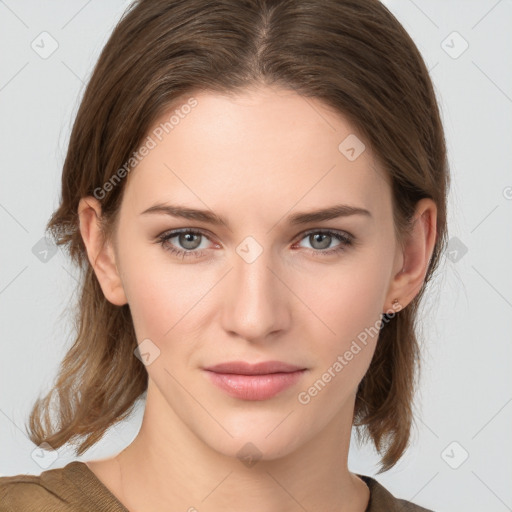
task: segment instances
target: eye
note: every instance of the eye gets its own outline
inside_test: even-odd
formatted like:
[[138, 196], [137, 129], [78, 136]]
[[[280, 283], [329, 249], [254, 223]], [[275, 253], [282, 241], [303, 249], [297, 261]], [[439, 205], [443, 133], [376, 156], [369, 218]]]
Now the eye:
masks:
[[[304, 234], [301, 241], [307, 239], [312, 249], [310, 252], [316, 256], [328, 256], [339, 253], [345, 250], [353, 244], [353, 236], [342, 232], [327, 230], [311, 230]], [[333, 247], [329, 248], [334, 240], [340, 242]]]
[[[187, 228], [189, 229], [176, 230], [163, 234], [158, 237], [158, 241], [164, 249], [183, 259], [192, 256], [199, 257], [203, 256], [205, 247], [200, 248], [201, 244], [203, 238], [208, 240], [208, 237], [200, 231]], [[176, 245], [183, 247], [183, 249], [179, 249]], [[176, 242], [171, 242], [173, 239], [177, 239]]]
[[[201, 257], [205, 255], [208, 247], [203, 245], [204, 240], [211, 240], [201, 231], [188, 228], [178, 230], [174, 230], [158, 236], [157, 240], [162, 246], [166, 250], [178, 257], [184, 259], [190, 257]], [[310, 253], [315, 256], [330, 256], [344, 251], [354, 243], [354, 237], [346, 233], [330, 230], [310, 230], [302, 235], [301, 241], [307, 239], [311, 246]], [[333, 241], [339, 242], [334, 247], [330, 247]]]

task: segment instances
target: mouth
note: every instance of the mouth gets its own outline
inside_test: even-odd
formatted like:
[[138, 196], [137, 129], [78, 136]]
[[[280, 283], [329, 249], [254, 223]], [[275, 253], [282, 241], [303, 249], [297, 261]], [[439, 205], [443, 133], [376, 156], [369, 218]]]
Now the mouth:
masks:
[[308, 369], [278, 361], [270, 361], [254, 364], [241, 361], [235, 361], [204, 368], [211, 382], [229, 395], [237, 399], [258, 401], [269, 399], [296, 384]]
[[233, 362], [228, 362], [205, 368], [205, 370], [223, 374], [252, 375], [265, 375], [277, 373], [289, 373], [305, 369], [305, 368], [278, 361], [269, 361], [253, 364], [241, 361], [235, 361]]

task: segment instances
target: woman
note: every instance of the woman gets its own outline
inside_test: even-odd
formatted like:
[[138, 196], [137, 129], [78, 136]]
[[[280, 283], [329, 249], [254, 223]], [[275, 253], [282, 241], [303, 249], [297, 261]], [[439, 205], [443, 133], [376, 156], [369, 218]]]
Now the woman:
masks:
[[[54, 391], [36, 402], [28, 423], [32, 441], [49, 451], [78, 440], [78, 455], [96, 443], [110, 426], [127, 417], [137, 399], [146, 394], [143, 424], [135, 440], [117, 456], [45, 471], [39, 476], [22, 475], [0, 478], [0, 511], [52, 509], [56, 511], [287, 510], [366, 512], [427, 509], [395, 497], [373, 478], [348, 471], [347, 462], [352, 425], [361, 439], [371, 440], [382, 455], [381, 472], [393, 467], [407, 448], [413, 418], [411, 409], [419, 352], [414, 326], [419, 304], [446, 243], [446, 200], [449, 178], [443, 129], [432, 84], [418, 50], [399, 22], [376, 0], [223, 0], [213, 3], [202, 0], [139, 0], [125, 13], [102, 52], [77, 114], [63, 170], [61, 203], [47, 227], [83, 271], [75, 343], [63, 361]], [[56, 420], [50, 413], [57, 393]]]

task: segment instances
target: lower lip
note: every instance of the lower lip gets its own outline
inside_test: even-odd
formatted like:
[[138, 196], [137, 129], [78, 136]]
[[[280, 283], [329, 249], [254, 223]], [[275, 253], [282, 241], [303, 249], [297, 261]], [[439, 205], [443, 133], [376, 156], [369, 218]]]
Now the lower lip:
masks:
[[273, 397], [281, 392], [297, 383], [306, 370], [301, 370], [293, 372], [256, 375], [225, 374], [206, 371], [213, 383], [233, 397], [245, 400], [265, 400]]

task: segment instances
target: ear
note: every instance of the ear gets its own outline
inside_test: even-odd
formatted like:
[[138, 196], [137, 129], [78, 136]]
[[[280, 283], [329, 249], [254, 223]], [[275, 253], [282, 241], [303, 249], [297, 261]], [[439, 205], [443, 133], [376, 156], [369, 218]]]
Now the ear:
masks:
[[387, 313], [396, 312], [406, 307], [414, 298], [422, 287], [436, 241], [437, 209], [435, 202], [429, 198], [423, 198], [417, 204], [414, 217], [412, 230], [405, 242], [405, 247], [398, 246], [395, 261], [395, 267], [393, 273], [393, 278], [389, 286], [384, 307]]
[[78, 211], [80, 226], [80, 232], [86, 248], [89, 261], [99, 282], [105, 296], [112, 304], [121, 306], [127, 303], [126, 297], [122, 283], [116, 263], [115, 254], [111, 241], [106, 241], [100, 228], [101, 208], [101, 203], [94, 197], [88, 196], [81, 199], [78, 207]]

